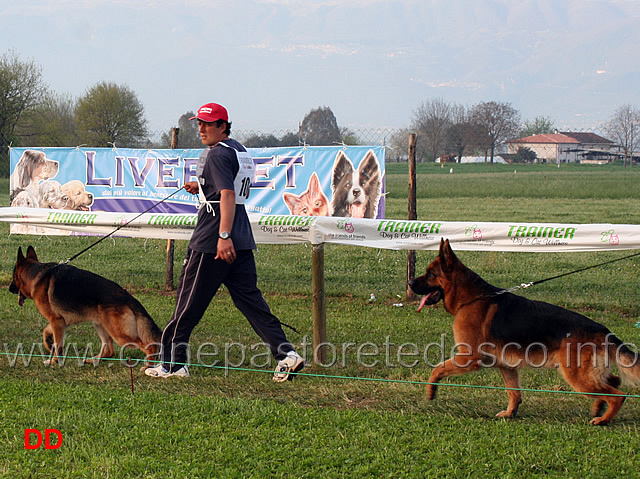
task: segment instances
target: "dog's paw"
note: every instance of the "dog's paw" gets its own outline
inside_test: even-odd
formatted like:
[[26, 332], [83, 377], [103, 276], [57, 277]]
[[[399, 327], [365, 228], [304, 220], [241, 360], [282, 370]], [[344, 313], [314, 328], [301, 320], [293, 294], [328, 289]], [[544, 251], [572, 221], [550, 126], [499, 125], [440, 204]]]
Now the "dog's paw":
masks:
[[498, 413], [497, 412], [496, 417], [502, 418], [513, 419], [516, 417], [516, 412], [502, 411]]
[[604, 426], [608, 424], [610, 422], [607, 420], [605, 420], [601, 417], [594, 417], [590, 422], [590, 424], [598, 426]]

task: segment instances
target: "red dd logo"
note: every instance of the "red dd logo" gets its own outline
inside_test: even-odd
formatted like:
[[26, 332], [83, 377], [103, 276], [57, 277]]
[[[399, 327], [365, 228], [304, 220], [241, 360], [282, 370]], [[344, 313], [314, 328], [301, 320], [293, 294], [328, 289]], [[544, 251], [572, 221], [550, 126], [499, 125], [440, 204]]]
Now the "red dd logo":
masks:
[[[35, 429], [25, 429], [25, 449], [37, 449], [41, 447], [43, 440], [42, 434], [39, 430]], [[62, 443], [62, 435], [60, 431], [56, 429], [45, 429], [44, 437], [45, 449], [56, 449], [60, 447]], [[52, 444], [50, 439], [52, 434], [57, 435], [57, 442], [54, 444]], [[32, 434], [36, 436], [36, 443], [31, 445], [31, 438]]]

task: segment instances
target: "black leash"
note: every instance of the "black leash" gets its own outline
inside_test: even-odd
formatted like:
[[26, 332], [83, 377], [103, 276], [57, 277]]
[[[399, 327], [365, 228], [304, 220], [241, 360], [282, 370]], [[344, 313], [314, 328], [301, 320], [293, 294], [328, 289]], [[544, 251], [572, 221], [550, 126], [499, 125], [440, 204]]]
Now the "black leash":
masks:
[[135, 220], [152, 209], [159, 205], [173, 196], [183, 189], [184, 189], [184, 185], [182, 187], [172, 193], [136, 216], [122, 225], [120, 225], [110, 233], [102, 237], [97, 241], [93, 243], [78, 253], [64, 261], [61, 262], [61, 264], [67, 264], [78, 257], [82, 254], [98, 244]]
[[524, 283], [518, 286], [513, 287], [508, 289], [504, 289], [497, 292], [493, 295], [497, 295], [515, 291], [519, 289], [523, 289], [549, 281], [573, 274], [581, 272], [598, 267], [613, 263], [619, 261], [631, 258], [636, 256], [640, 256], [640, 252], [638, 252], [633, 254], [611, 260], [601, 263], [589, 266], [572, 271], [529, 283]]

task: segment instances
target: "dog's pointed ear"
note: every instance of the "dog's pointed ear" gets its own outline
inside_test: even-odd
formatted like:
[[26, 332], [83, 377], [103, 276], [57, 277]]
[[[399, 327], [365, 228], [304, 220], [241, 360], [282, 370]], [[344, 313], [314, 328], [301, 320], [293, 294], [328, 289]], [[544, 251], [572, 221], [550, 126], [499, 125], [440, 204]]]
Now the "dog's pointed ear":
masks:
[[439, 250], [439, 256], [443, 262], [446, 260], [446, 256], [450, 248], [448, 239], [441, 238]]
[[33, 248], [30, 244], [27, 249], [27, 253], [26, 258], [31, 259], [33, 259], [37, 261], [37, 256], [34, 248]]
[[19, 245], [17, 256], [17, 262], [19, 263], [23, 262], [25, 258], [22, 251], [21, 247]]
[[457, 260], [457, 258], [451, 247], [448, 239], [441, 239], [440, 251], [441, 263], [443, 269], [447, 271], [451, 270], [454, 264]]

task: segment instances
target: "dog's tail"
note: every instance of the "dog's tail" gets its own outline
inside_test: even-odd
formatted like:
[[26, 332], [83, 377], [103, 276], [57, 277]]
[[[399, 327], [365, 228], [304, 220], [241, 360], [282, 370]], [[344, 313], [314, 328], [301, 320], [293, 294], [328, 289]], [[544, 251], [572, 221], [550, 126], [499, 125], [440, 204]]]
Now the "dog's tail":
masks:
[[620, 375], [624, 383], [635, 388], [640, 387], [640, 352], [634, 352], [629, 348], [618, 338], [610, 333], [607, 337], [609, 359], [617, 364]]

